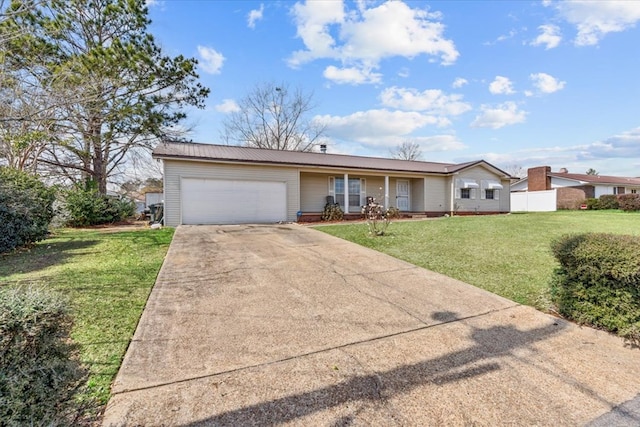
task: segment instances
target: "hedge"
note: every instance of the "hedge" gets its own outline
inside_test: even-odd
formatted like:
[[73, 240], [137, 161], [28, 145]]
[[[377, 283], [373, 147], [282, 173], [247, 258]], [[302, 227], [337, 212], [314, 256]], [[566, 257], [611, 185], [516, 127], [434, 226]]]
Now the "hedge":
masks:
[[5, 288], [0, 290], [0, 425], [15, 426], [29, 425], [42, 426], [73, 424], [78, 419], [78, 406], [73, 400], [75, 393], [86, 379], [86, 372], [78, 362], [76, 346], [70, 341], [69, 335], [72, 323], [67, 307], [67, 301], [58, 295], [41, 289], [28, 288], [24, 289]]
[[640, 239], [636, 236], [617, 235], [598, 233], [564, 235], [552, 243], [552, 250], [560, 265], [556, 271], [551, 291], [552, 299], [559, 313], [577, 322], [616, 333], [636, 344], [640, 344]]
[[43, 239], [47, 236], [49, 224], [54, 215], [53, 204], [55, 197], [55, 191], [43, 184], [37, 177], [16, 169], [5, 167], [0, 167], [0, 253], [8, 251]]
[[640, 194], [634, 193], [629, 194], [623, 194], [618, 196], [618, 203], [620, 209], [627, 212], [632, 211], [640, 211]]
[[78, 186], [63, 193], [64, 199], [63, 206], [67, 218], [66, 225], [74, 227], [78, 227], [118, 222], [135, 215], [135, 203], [130, 200], [114, 197], [102, 195], [94, 188], [89, 185], [85, 188]]

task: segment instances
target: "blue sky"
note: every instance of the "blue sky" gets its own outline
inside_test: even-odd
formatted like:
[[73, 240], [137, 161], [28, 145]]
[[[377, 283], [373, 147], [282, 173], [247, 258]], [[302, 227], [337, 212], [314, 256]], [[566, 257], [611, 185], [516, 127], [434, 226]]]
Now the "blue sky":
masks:
[[148, 0], [152, 32], [166, 53], [198, 58], [201, 82], [212, 90], [205, 110], [190, 111], [187, 124], [195, 127], [189, 136], [194, 142], [221, 143], [221, 129], [226, 115], [260, 82], [277, 82], [312, 93], [317, 106], [311, 114], [326, 125], [330, 153], [388, 157], [392, 148], [407, 140], [420, 144], [425, 161], [456, 162], [483, 159], [508, 171], [515, 165], [525, 168], [544, 165], [580, 174], [593, 167], [602, 175], [640, 176], [640, 1], [340, 1], [232, 1]]

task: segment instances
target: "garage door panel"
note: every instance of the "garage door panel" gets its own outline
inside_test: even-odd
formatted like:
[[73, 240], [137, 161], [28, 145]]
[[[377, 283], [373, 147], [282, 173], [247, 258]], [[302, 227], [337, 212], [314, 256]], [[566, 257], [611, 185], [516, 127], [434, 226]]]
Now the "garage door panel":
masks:
[[286, 182], [261, 181], [225, 180], [182, 178], [182, 224], [224, 224], [247, 223], [271, 223], [286, 220]]

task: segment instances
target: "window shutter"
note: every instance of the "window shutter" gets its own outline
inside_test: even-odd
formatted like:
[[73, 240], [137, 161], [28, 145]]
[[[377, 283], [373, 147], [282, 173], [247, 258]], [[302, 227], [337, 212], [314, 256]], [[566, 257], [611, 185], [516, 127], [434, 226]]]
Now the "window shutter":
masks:
[[471, 199], [475, 199], [476, 197], [476, 190], [475, 188], [471, 188], [470, 191], [470, 197]]
[[455, 190], [455, 199], [460, 199], [461, 197], [461, 192], [459, 187], [456, 187]]
[[480, 198], [482, 199], [486, 199], [486, 193], [487, 181], [485, 180], [481, 180], [480, 185]]
[[499, 200], [499, 195], [500, 191], [499, 189], [495, 189], [494, 192], [494, 198], [495, 200]]
[[365, 207], [366, 203], [366, 179], [361, 177], [360, 182], [360, 205]]
[[329, 177], [328, 180], [328, 194], [329, 196], [333, 196], [335, 200], [335, 182], [334, 177]]

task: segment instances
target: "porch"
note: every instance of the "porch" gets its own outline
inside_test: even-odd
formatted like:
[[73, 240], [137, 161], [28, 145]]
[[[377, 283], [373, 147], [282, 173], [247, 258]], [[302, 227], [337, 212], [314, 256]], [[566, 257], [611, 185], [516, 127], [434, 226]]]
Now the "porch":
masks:
[[321, 220], [322, 213], [327, 202], [327, 197], [331, 197], [340, 207], [343, 211], [345, 220], [357, 220], [362, 218], [361, 209], [367, 202], [367, 198], [372, 197], [387, 209], [393, 207], [398, 209], [402, 217], [410, 218], [416, 216], [441, 216], [449, 212], [448, 204], [443, 201], [449, 194], [447, 190], [447, 179], [443, 177], [438, 177], [402, 175], [387, 175], [371, 173], [345, 173], [341, 171], [322, 173], [307, 171], [300, 171], [300, 208], [297, 218], [299, 222], [311, 222]]

